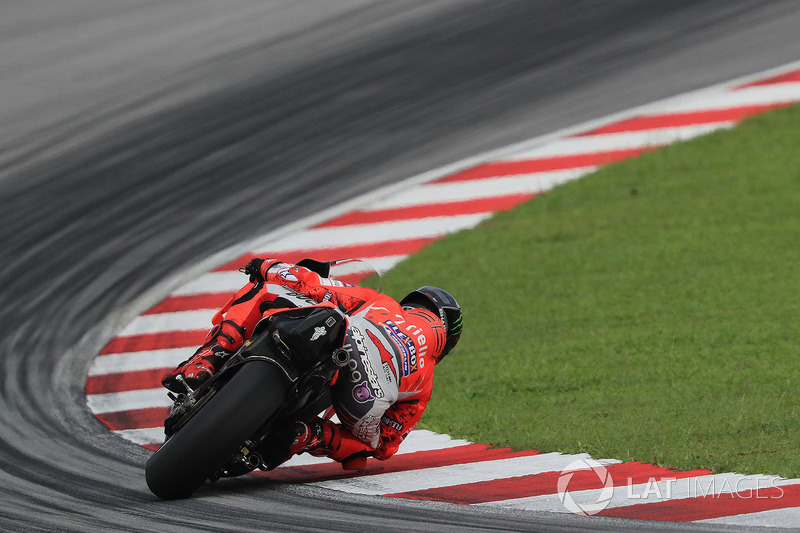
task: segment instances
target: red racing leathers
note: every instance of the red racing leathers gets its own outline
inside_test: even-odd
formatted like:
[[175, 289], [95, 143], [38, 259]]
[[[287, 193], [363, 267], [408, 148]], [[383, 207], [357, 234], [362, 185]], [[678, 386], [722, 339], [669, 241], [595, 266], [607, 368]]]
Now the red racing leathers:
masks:
[[371, 455], [383, 460], [392, 456], [408, 433], [420, 419], [431, 395], [434, 366], [445, 345], [445, 328], [439, 317], [427, 310], [417, 308], [405, 310], [391, 297], [368, 288], [354, 286], [321, 276], [304, 267], [265, 258], [259, 269], [260, 278], [250, 282], [235, 295], [230, 306], [221, 310], [214, 318], [215, 327], [209, 332], [205, 345], [217, 344], [231, 352], [239, 348], [261, 318], [288, 308], [302, 306], [328, 306], [337, 308], [348, 316], [348, 328], [344, 348], [350, 352], [350, 363], [340, 371], [332, 388], [334, 406], [344, 431], [337, 430], [326, 456], [345, 463], [349, 458]]

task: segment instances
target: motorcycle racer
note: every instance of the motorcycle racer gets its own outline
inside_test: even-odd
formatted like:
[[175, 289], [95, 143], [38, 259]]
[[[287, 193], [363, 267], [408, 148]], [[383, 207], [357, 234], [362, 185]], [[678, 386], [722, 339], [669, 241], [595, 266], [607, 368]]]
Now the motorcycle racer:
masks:
[[202, 345], [191, 358], [166, 374], [162, 380], [163, 386], [180, 393], [179, 376], [193, 388], [208, 380], [246, 340], [260, 319], [287, 309], [301, 307], [331, 307], [347, 315], [348, 325], [343, 347], [349, 354], [348, 364], [340, 370], [331, 387], [334, 408], [340, 424], [319, 418], [309, 423], [297, 422], [291, 430], [289, 454], [306, 452], [319, 456], [327, 456], [342, 463], [345, 469], [363, 468], [369, 455], [384, 460], [392, 456], [408, 433], [420, 419], [431, 396], [434, 367], [459, 342], [462, 326], [461, 307], [449, 293], [437, 287], [426, 286], [413, 291], [399, 302], [384, 294], [368, 288], [355, 286], [321, 275], [312, 264], [325, 265], [307, 260], [294, 265], [273, 258], [259, 257], [250, 261], [243, 270], [251, 279], [212, 319], [213, 326]]

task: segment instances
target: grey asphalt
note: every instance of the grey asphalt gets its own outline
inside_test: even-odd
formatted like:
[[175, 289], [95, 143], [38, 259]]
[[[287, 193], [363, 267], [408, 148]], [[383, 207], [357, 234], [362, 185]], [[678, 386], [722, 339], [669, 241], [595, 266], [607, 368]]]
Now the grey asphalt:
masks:
[[[0, 4], [0, 244], [0, 530], [53, 531], [492, 530], [591, 530], [652, 529], [656, 524], [561, 515], [519, 513], [326, 493], [303, 487], [248, 481], [216, 484], [186, 502], [159, 502], [147, 492], [142, 469], [148, 453], [110, 434], [87, 410], [83, 391], [88, 364], [110, 334], [154, 299], [166, 280], [225, 248], [361, 193], [472, 155], [650, 101], [800, 59], [800, 3], [790, 0], [674, 1], [646, 0], [560, 1], [286, 0], [260, 1], [7, 0]], [[666, 530], [686, 529], [677, 524], [657, 524]]]

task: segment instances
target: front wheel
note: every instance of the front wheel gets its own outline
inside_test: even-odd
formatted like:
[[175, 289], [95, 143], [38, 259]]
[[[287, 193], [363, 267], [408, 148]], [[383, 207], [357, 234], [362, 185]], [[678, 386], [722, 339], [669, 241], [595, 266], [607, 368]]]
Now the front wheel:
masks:
[[152, 493], [163, 499], [187, 498], [211, 475], [226, 462], [253, 433], [276, 412], [285, 400], [287, 393], [287, 383], [279, 369], [262, 359], [245, 362], [236, 374], [208, 402], [203, 408], [150, 457], [145, 467], [146, 481]]

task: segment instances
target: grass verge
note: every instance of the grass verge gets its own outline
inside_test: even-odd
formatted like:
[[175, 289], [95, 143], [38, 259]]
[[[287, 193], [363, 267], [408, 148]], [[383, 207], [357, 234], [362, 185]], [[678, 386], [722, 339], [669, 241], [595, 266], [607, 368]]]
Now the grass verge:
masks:
[[767, 473], [800, 478], [800, 271], [800, 107], [795, 106], [747, 120], [734, 130], [723, 131], [617, 163], [494, 217], [477, 228], [440, 240], [398, 266], [383, 278], [386, 292], [398, 297], [419, 284], [441, 285], [457, 296], [465, 311], [465, 330], [457, 350], [438, 368], [433, 397], [421, 426], [474, 441], [516, 448], [570, 453], [589, 452], [593, 457], [644, 461], [680, 469], [707, 468], [717, 472]]

